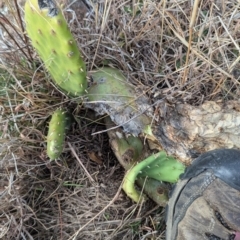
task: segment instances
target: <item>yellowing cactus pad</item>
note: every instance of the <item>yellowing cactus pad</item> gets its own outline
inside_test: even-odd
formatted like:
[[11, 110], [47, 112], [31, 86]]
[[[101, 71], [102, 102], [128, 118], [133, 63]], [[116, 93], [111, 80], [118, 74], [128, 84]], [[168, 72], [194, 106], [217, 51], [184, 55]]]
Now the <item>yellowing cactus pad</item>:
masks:
[[41, 58], [56, 84], [70, 96], [79, 96], [84, 94], [87, 87], [86, 74], [86, 68], [80, 52], [67, 24], [60, 8], [59, 8], [54, 0], [27, 0], [25, 6], [25, 20], [27, 33], [32, 42], [32, 44]]

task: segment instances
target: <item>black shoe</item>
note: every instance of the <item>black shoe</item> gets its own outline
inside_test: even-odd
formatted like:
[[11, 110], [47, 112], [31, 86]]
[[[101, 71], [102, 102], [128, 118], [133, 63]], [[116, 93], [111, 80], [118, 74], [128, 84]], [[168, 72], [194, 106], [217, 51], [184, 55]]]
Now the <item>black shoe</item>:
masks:
[[166, 240], [240, 240], [240, 151], [232, 149], [218, 149], [203, 154], [196, 159], [190, 167], [188, 167], [173, 190], [167, 207], [166, 216], [167, 229], [166, 232]]

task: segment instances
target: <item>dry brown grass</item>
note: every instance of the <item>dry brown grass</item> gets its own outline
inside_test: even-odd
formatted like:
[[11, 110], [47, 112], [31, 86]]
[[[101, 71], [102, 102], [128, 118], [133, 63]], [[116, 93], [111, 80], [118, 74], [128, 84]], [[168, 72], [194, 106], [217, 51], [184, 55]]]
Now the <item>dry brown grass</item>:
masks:
[[[1, 52], [0, 83], [1, 138], [0, 183], [0, 239], [156, 239], [164, 239], [164, 227], [163, 210], [150, 201], [141, 206], [134, 204], [121, 192], [117, 195], [124, 173], [110, 149], [106, 133], [92, 136], [92, 133], [103, 130], [104, 126], [100, 120], [92, 121], [93, 114], [59, 92], [49, 81], [49, 77], [40, 64], [36, 56], [24, 37], [15, 2], [8, 0], [5, 5], [8, 11], [6, 16], [0, 15], [1, 28], [0, 48]], [[64, 10], [70, 26], [77, 39], [86, 61], [89, 70], [106, 64], [121, 69], [138, 90], [146, 93], [154, 104], [162, 98], [167, 98], [169, 102], [186, 102], [197, 106], [206, 100], [239, 99], [239, 43], [240, 5], [237, 0], [227, 1], [200, 1], [192, 31], [192, 40], [189, 46], [189, 25], [192, 14], [192, 1], [186, 0], [141, 1], [111, 0], [108, 1], [94, 1], [92, 14], [83, 18], [78, 0]], [[49, 116], [58, 107], [67, 108], [75, 115], [76, 121], [66, 139], [74, 149], [94, 181], [90, 181], [67, 144], [60, 161], [50, 162], [46, 156], [46, 145], [45, 138]], [[19, 4], [19, 12], [23, 15], [23, 9]], [[187, 52], [190, 53], [186, 64]], [[62, 2], [66, 7], [70, 3]], [[8, 35], [6, 28], [13, 37]]]

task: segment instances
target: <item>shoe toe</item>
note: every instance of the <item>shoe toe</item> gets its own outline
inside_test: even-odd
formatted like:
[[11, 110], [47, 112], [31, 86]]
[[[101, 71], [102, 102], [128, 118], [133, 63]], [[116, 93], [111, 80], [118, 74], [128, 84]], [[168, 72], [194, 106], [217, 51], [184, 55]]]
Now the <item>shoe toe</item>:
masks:
[[240, 151], [234, 150], [221, 149], [208, 152], [197, 158], [181, 177], [180, 181], [176, 185], [173, 190], [168, 204], [166, 220], [167, 223], [166, 240], [219, 239], [234, 239], [234, 235], [236, 231], [240, 231], [240, 157]]
[[230, 186], [236, 189], [240, 190], [240, 173], [239, 175], [240, 167], [240, 150], [232, 149], [216, 149], [218, 150], [213, 150], [205, 153], [201, 155], [193, 161], [192, 165], [188, 167], [182, 177], [182, 179], [189, 179], [195, 177], [199, 174], [203, 172], [211, 169], [215, 176], [219, 178], [225, 182]]

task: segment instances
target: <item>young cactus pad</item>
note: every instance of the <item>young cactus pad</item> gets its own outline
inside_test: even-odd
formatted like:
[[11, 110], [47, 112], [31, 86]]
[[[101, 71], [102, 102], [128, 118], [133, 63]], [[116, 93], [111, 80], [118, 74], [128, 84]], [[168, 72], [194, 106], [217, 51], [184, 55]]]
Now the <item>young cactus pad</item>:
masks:
[[49, 123], [49, 127], [47, 139], [47, 153], [48, 157], [52, 160], [56, 159], [59, 157], [63, 150], [64, 141], [65, 137], [65, 134], [69, 126], [69, 121], [70, 119], [67, 113], [62, 110], [57, 109], [53, 114]]
[[85, 106], [93, 109], [101, 115], [106, 114], [110, 116], [112, 121], [117, 125], [122, 126], [125, 132], [133, 134], [135, 136], [145, 131], [145, 128], [151, 124], [151, 119], [148, 115], [152, 110], [147, 97], [143, 93], [139, 94], [137, 93], [135, 88], [127, 82], [127, 78], [118, 70], [113, 68], [105, 67], [104, 68], [91, 72], [92, 85], [88, 91], [88, 96], [89, 102]]
[[152, 178], [156, 180], [163, 181], [171, 183], [176, 183], [179, 177], [185, 170], [185, 166], [181, 163], [176, 160], [172, 157], [167, 156], [165, 152], [161, 151], [160, 153], [154, 154], [136, 165], [125, 174], [123, 185], [123, 189], [130, 198], [137, 202], [141, 200], [141, 196], [139, 192], [135, 188], [134, 183], [137, 178], [142, 178], [147, 177]]
[[60, 8], [59, 8], [54, 0], [27, 0], [25, 6], [25, 20], [27, 33], [32, 42], [32, 44], [41, 58], [56, 84], [70, 96], [79, 96], [84, 94], [87, 87], [86, 72], [86, 67], [79, 51], [76, 43], [70, 31]]

